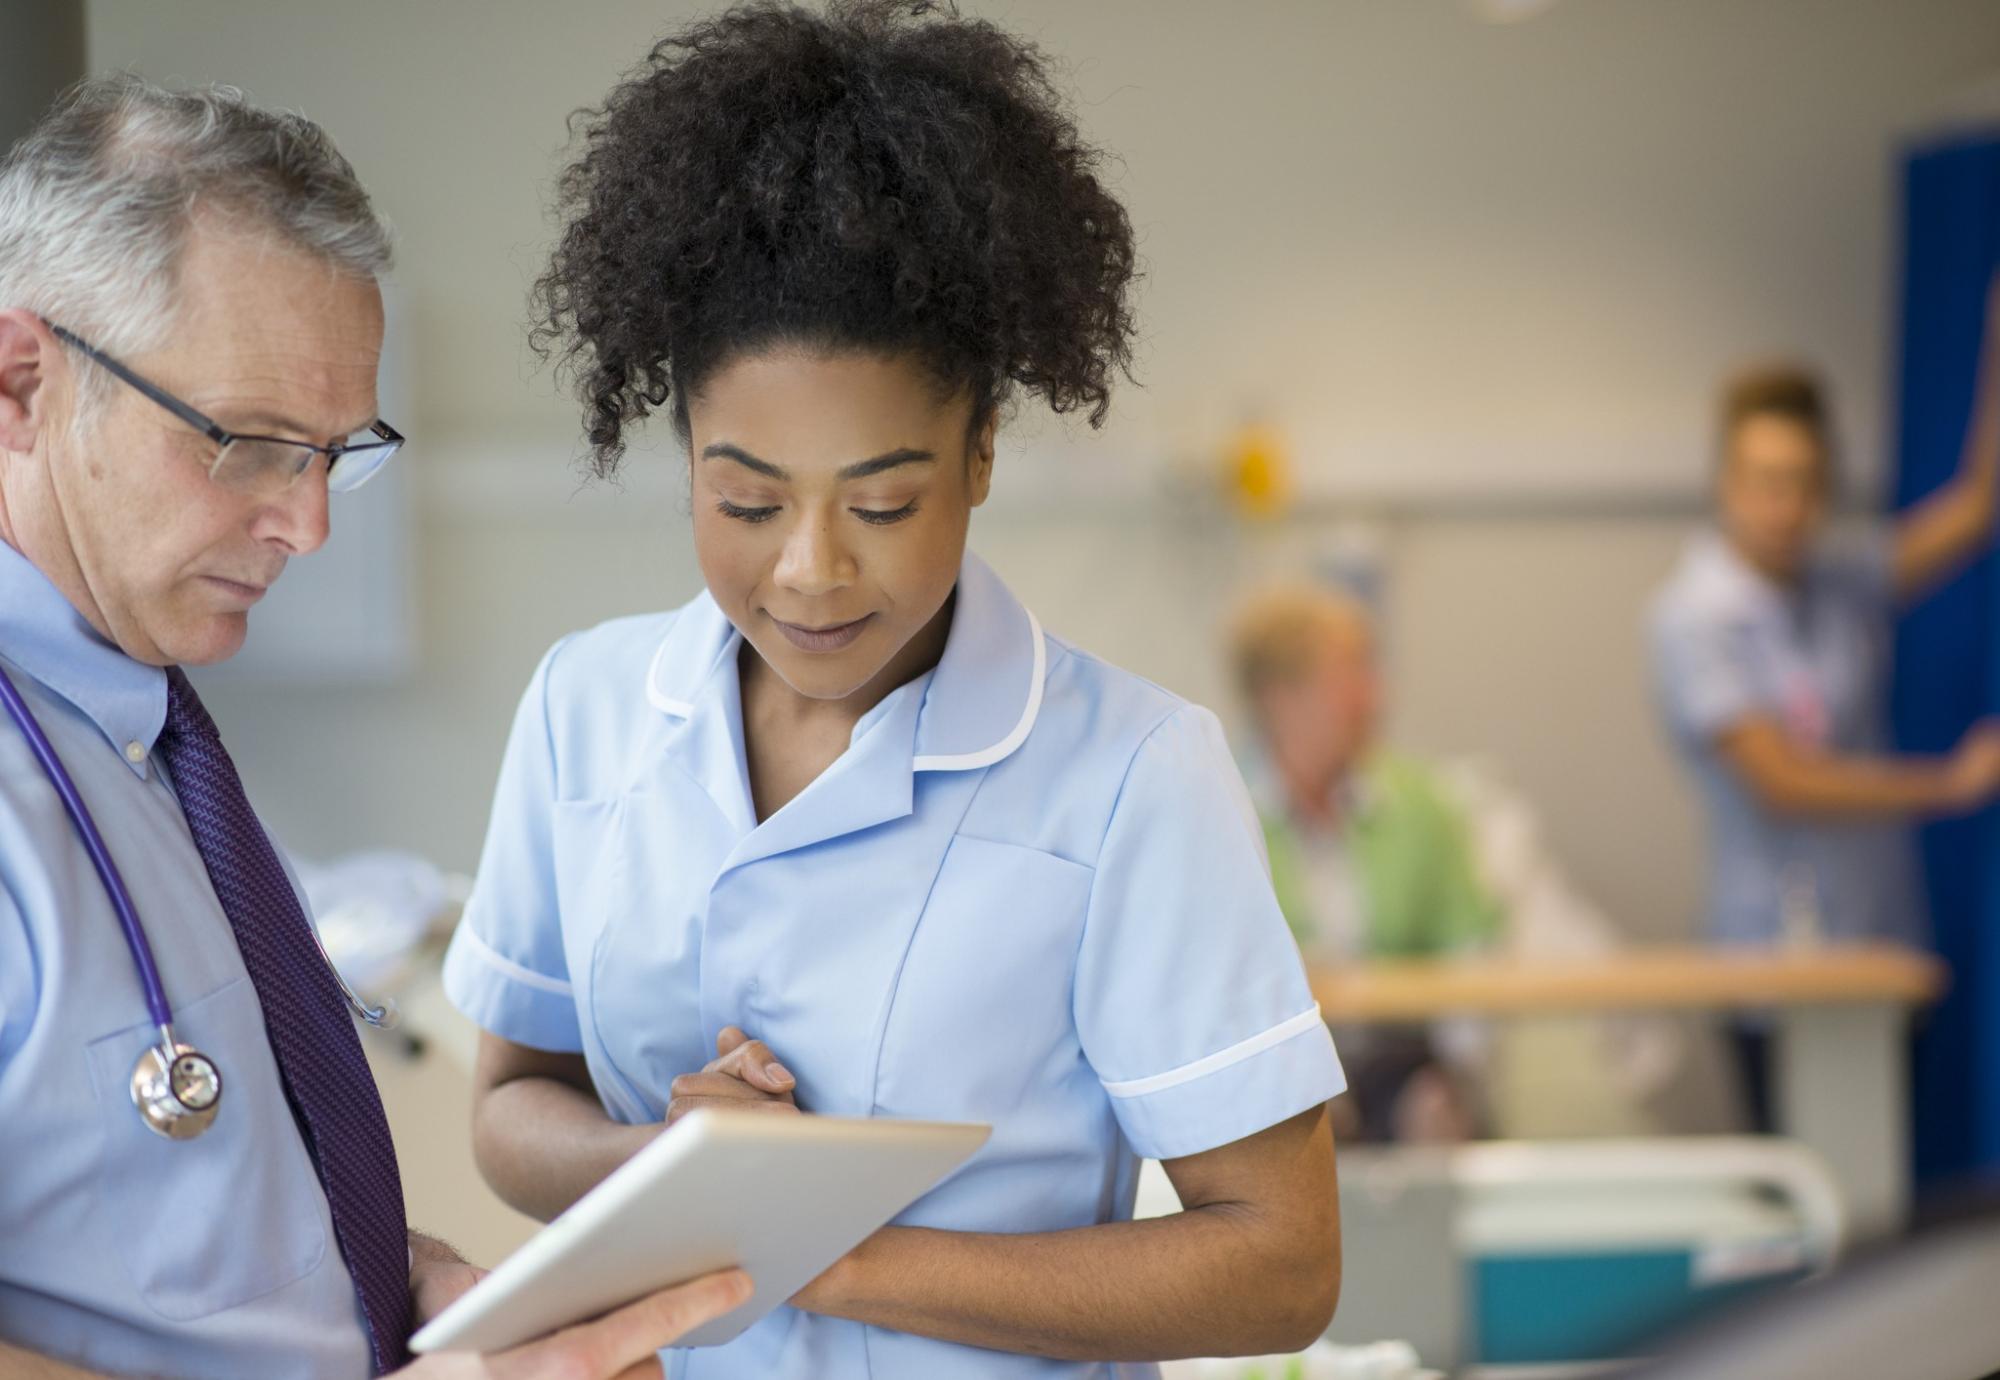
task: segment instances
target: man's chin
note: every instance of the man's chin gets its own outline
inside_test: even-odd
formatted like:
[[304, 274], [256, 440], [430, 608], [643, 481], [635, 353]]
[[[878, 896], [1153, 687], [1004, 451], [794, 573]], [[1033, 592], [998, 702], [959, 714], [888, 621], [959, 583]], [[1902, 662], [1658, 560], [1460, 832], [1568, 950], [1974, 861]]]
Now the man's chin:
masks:
[[208, 666], [228, 660], [240, 651], [247, 639], [248, 615], [244, 612], [228, 612], [207, 615], [166, 635], [158, 644], [169, 663], [193, 666]]

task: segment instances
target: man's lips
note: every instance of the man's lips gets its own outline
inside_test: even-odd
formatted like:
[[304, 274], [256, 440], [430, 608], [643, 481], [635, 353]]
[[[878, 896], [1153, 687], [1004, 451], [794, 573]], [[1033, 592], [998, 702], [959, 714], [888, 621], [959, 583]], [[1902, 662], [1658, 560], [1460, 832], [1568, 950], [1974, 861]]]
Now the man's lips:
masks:
[[246, 604], [253, 604], [262, 599], [267, 592], [271, 582], [248, 582], [215, 575], [201, 577], [227, 595]]

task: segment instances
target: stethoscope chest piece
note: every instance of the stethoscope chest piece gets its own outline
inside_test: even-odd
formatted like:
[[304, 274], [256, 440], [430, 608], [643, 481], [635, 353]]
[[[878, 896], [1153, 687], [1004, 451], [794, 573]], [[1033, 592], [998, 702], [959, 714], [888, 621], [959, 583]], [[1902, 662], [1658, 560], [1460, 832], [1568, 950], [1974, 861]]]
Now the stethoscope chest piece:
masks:
[[167, 1139], [184, 1140], [199, 1136], [212, 1124], [218, 1110], [222, 1088], [221, 1076], [213, 1061], [187, 1044], [173, 1043], [170, 1062], [165, 1044], [149, 1047], [136, 1063], [131, 1080], [131, 1096], [148, 1128]]

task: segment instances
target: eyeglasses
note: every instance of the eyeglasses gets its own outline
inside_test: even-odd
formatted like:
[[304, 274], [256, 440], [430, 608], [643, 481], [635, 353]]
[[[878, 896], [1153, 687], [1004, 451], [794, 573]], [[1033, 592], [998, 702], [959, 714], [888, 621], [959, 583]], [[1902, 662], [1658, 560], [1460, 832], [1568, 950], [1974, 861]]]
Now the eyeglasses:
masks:
[[54, 336], [215, 443], [219, 449], [208, 470], [211, 480], [236, 492], [266, 496], [287, 491], [307, 471], [317, 455], [327, 458], [327, 487], [332, 492], [350, 492], [365, 483], [402, 447], [406, 438], [380, 419], [345, 441], [327, 447], [280, 437], [234, 433], [60, 326], [48, 323]]

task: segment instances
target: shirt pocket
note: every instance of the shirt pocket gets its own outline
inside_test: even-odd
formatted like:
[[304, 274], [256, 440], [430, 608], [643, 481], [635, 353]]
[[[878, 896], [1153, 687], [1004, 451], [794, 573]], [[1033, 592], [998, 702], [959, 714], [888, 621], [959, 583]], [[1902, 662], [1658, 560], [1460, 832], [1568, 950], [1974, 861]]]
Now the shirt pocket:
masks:
[[148, 1128], [129, 1094], [135, 1062], [158, 1034], [148, 1021], [99, 1037], [88, 1045], [89, 1064], [105, 1141], [97, 1174], [97, 1197], [104, 1230], [141, 1298], [161, 1317], [179, 1322], [202, 1318], [278, 1290], [314, 1272], [326, 1254], [329, 1219], [320, 1185], [282, 1089], [253, 984], [245, 976], [174, 1012], [176, 1036], [216, 1061], [224, 1089], [216, 1117], [206, 1131], [189, 1141], [170, 1141]]
[[698, 980], [686, 898], [677, 890], [672, 846], [678, 832], [675, 802], [644, 793], [600, 800], [558, 803], [551, 819], [561, 923], [587, 1062], [601, 1100], [612, 1117], [632, 1125], [664, 1116], [662, 1070], [693, 1071], [705, 1064], [698, 1014]]
[[1035, 849], [966, 836], [954, 837], [908, 949], [887, 1019], [876, 1084], [877, 1112], [885, 1115], [998, 1122], [1033, 1104], [1072, 1074], [1081, 1055], [1072, 1008], [1073, 974], [1094, 875], [1090, 868]]

